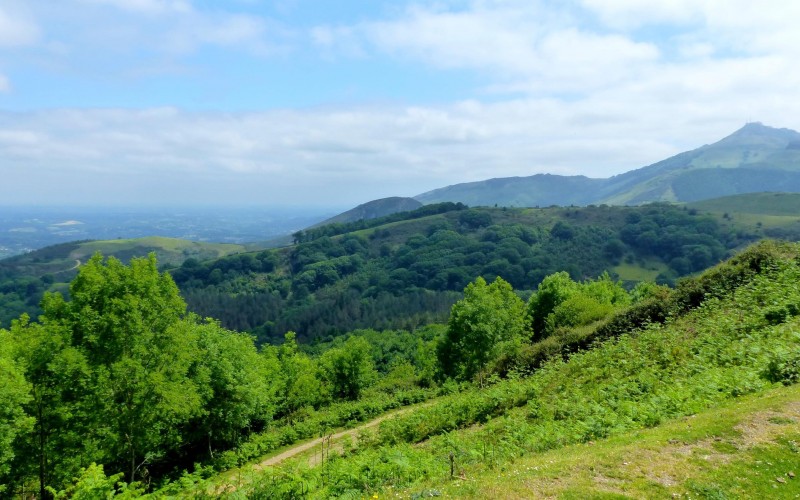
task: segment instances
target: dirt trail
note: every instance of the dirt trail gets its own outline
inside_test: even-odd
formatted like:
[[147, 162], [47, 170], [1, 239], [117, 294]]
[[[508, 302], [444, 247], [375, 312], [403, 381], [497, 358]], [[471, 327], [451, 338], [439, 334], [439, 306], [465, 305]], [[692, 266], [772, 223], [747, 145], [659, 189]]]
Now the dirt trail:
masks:
[[[322, 444], [323, 440], [329, 440], [333, 444], [345, 437], [350, 436], [356, 436], [360, 431], [378, 426], [382, 422], [395, 416], [400, 415], [418, 408], [427, 404], [423, 404], [410, 406], [393, 411], [366, 423], [353, 428], [335, 433], [331, 435], [312, 440], [293, 447], [279, 454], [264, 460], [253, 466], [254, 470], [261, 470], [269, 466], [275, 466], [290, 458], [291, 458]], [[310, 465], [317, 465], [319, 456], [310, 458]]]
[[[343, 448], [342, 437], [355, 436], [361, 431], [378, 426], [381, 422], [399, 415], [433, 404], [435, 400], [429, 400], [424, 402], [397, 409], [356, 427], [296, 445], [274, 456], [270, 457], [248, 467], [249, 470], [258, 471], [263, 470], [269, 467], [276, 466], [289, 459], [299, 455], [321, 445], [323, 441], [330, 439], [331, 450], [326, 450], [326, 456], [328, 451], [340, 452]], [[220, 495], [230, 493], [236, 490], [237, 486], [228, 481], [213, 488], [213, 494]], [[308, 463], [311, 468], [320, 464], [320, 455], [312, 454], [309, 458]]]

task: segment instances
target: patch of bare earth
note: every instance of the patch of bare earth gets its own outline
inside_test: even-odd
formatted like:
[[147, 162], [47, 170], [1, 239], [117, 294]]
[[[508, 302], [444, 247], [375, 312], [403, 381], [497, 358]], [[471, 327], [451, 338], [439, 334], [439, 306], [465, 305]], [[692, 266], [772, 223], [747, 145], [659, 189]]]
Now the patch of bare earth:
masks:
[[[773, 442], [781, 434], [786, 431], [787, 425], [791, 425], [795, 429], [800, 429], [800, 401], [787, 403], [781, 411], [767, 410], [750, 415], [746, 420], [733, 427], [740, 434], [737, 438], [723, 439], [718, 437], [710, 438], [690, 443], [671, 441], [668, 446], [657, 450], [653, 450], [649, 453], [658, 455], [654, 459], [654, 466], [647, 471], [646, 475], [647, 479], [667, 487], [675, 486], [684, 478], [676, 477], [669, 472], [680, 468], [676, 466], [685, 461], [687, 457], [694, 456], [710, 462], [724, 464], [730, 462], [735, 456], [718, 450], [714, 448], [714, 442], [725, 442], [740, 450], [748, 450], [755, 447]], [[775, 422], [786, 422], [781, 424]]]

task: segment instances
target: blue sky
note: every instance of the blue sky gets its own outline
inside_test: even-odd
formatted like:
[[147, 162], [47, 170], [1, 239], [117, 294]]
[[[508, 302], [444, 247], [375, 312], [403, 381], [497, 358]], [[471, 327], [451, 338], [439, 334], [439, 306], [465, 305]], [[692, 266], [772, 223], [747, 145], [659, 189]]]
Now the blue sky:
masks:
[[576, 0], [568, 1], [476, 0], [421, 2], [260, 0], [5, 0], [0, 3], [0, 175], [5, 180], [1, 204], [243, 204], [349, 206], [389, 195], [411, 196], [452, 183], [544, 172], [605, 178], [719, 139], [754, 119], [773, 126], [800, 129], [800, 51], [800, 3], [774, 0], [756, 3], [739, 0]]

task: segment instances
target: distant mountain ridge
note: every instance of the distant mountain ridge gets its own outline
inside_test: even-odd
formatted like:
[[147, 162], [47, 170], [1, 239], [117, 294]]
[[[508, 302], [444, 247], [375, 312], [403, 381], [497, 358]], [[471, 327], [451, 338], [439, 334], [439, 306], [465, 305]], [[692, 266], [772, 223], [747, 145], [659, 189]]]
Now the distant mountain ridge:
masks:
[[527, 177], [498, 178], [449, 186], [417, 195], [415, 199], [426, 204], [447, 201], [460, 202], [473, 206], [531, 206], [609, 204], [614, 205], [634, 205], [656, 201], [689, 202], [740, 194], [771, 191], [800, 192], [800, 133], [790, 129], [769, 127], [758, 122], [752, 122], [716, 143], [682, 153], [645, 167], [604, 179], [546, 174], [539, 174]]
[[401, 212], [414, 210], [424, 205], [423, 203], [413, 198], [403, 197], [389, 197], [371, 201], [360, 205], [352, 209], [337, 215], [312, 226], [310, 228], [322, 226], [333, 223], [346, 223], [355, 222], [360, 220], [373, 219]]

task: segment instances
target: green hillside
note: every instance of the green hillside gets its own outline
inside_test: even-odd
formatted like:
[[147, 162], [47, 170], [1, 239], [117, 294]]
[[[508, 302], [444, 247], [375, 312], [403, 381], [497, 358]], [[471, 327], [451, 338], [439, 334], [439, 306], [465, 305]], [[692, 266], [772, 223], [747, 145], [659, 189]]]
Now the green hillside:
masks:
[[154, 252], [163, 265], [178, 266], [188, 259], [206, 260], [218, 258], [246, 250], [242, 245], [211, 243], [202, 243], [172, 238], [158, 237], [109, 240], [101, 241], [79, 241], [51, 246], [28, 253], [0, 260], [0, 327], [5, 326], [25, 311], [33, 317], [37, 316], [39, 312], [38, 304], [45, 290], [58, 290], [65, 291], [67, 283], [76, 276], [80, 265], [97, 252], [125, 261]]
[[796, 193], [774, 192], [766, 192], [762, 193], [751, 193], [689, 203], [688, 206], [697, 210], [709, 212], [737, 214], [768, 215], [800, 218], [800, 194]]
[[[155, 250], [163, 267], [169, 267], [193, 313], [218, 319], [227, 327], [256, 334], [261, 342], [280, 342], [285, 332], [293, 329], [303, 341], [329, 338], [357, 328], [406, 329], [444, 320], [466, 284], [479, 275], [489, 280], [501, 275], [526, 297], [545, 276], [564, 269], [577, 281], [594, 277], [606, 271], [630, 287], [641, 280], [668, 283], [720, 261], [736, 249], [763, 236], [798, 239], [800, 227], [795, 217], [758, 214], [707, 213], [699, 208], [664, 205], [635, 207], [533, 208], [470, 208], [457, 203], [426, 205], [417, 210], [349, 223], [333, 223], [295, 233], [296, 245], [275, 250], [245, 251], [236, 245], [209, 245], [162, 238], [73, 243], [54, 247], [0, 262], [0, 325], [5, 325], [25, 311], [35, 318], [43, 290], [65, 290], [65, 284], [77, 271], [76, 266], [96, 251], [125, 260]], [[226, 253], [238, 254], [217, 258]]]
[[332, 337], [357, 328], [406, 329], [444, 320], [463, 289], [477, 275], [490, 281], [500, 275], [524, 295], [535, 289], [545, 276], [565, 269], [576, 281], [594, 277], [606, 271], [632, 285], [645, 278], [671, 284], [677, 277], [696, 272], [725, 258], [735, 249], [764, 235], [761, 229], [667, 204], [638, 207], [534, 208], [468, 208], [460, 204], [429, 205], [415, 211], [348, 225], [332, 224], [295, 234], [299, 244], [285, 249], [238, 255], [202, 263], [192, 260], [171, 271], [191, 309], [201, 315], [218, 318], [229, 328], [254, 332], [261, 341], [278, 342], [286, 331], [293, 330], [303, 342]]
[[503, 464], [473, 468], [466, 477], [451, 481], [427, 481], [414, 487], [401, 489], [396, 494], [402, 498], [437, 494], [443, 498], [510, 499], [545, 497], [550, 498], [796, 498], [800, 493], [797, 444], [800, 439], [800, 387], [796, 384], [740, 398], [690, 416], [676, 419], [658, 427], [626, 432], [612, 438], [571, 445], [551, 451], [523, 456]]
[[[127, 266], [114, 259], [90, 258], [71, 285], [71, 300], [48, 296], [41, 321], [19, 320], [8, 330], [0, 330], [0, 410], [7, 425], [0, 426], [0, 487], [9, 497], [46, 496], [46, 486], [58, 498], [298, 498], [384, 497], [393, 495], [514, 496], [528, 490], [533, 497], [550, 494], [584, 498], [596, 495], [665, 496], [766, 496], [770, 493], [795, 494], [798, 432], [796, 383], [800, 382], [800, 245], [765, 241], [671, 289], [645, 283], [628, 292], [606, 275], [577, 282], [561, 271], [546, 277], [526, 304], [504, 280], [472, 279], [444, 325], [431, 325], [412, 331], [354, 331], [306, 353], [288, 333], [282, 346], [256, 349], [252, 337], [223, 329], [217, 322], [188, 314], [170, 275], [159, 272], [155, 258], [135, 259]], [[575, 482], [553, 481], [554, 470]], [[581, 463], [575, 447], [588, 448]]]
[[608, 204], [617, 205], [634, 205], [652, 202], [689, 202], [745, 193], [772, 191], [800, 192], [800, 133], [787, 129], [776, 129], [756, 122], [747, 124], [743, 128], [715, 143], [682, 153], [651, 165], [606, 179], [591, 179], [580, 176], [536, 175], [528, 177], [496, 179], [454, 185], [421, 194], [414, 198], [426, 203], [448, 201], [487, 206], [530, 206]]
[[[216, 476], [192, 475], [182, 488], [168, 488], [164, 493], [182, 492], [202, 497], [223, 492], [222, 497], [291, 498], [301, 492], [309, 498], [370, 497], [422, 497], [511, 498], [529, 497], [600, 498], [653, 498], [682, 496], [706, 498], [774, 497], [791, 498], [800, 492], [797, 474], [800, 432], [800, 359], [799, 266], [800, 246], [763, 243], [669, 292], [667, 296], [638, 302], [589, 327], [596, 332], [607, 331], [608, 335], [588, 341], [569, 340], [532, 371], [519, 370], [506, 379], [497, 378], [486, 387], [466, 387], [395, 414], [351, 438], [329, 445], [326, 460], [313, 459], [314, 450], [269, 466], [247, 466]], [[563, 339], [582, 337], [577, 331], [565, 330]]]
[[563, 176], [547, 174], [540, 174], [529, 177], [498, 178], [475, 182], [459, 184], [438, 189], [415, 196], [415, 199], [427, 204], [447, 201], [464, 203], [471, 206], [498, 206], [517, 207], [587, 205], [597, 200], [597, 191], [605, 187], [605, 180], [588, 178], [583, 176]]

